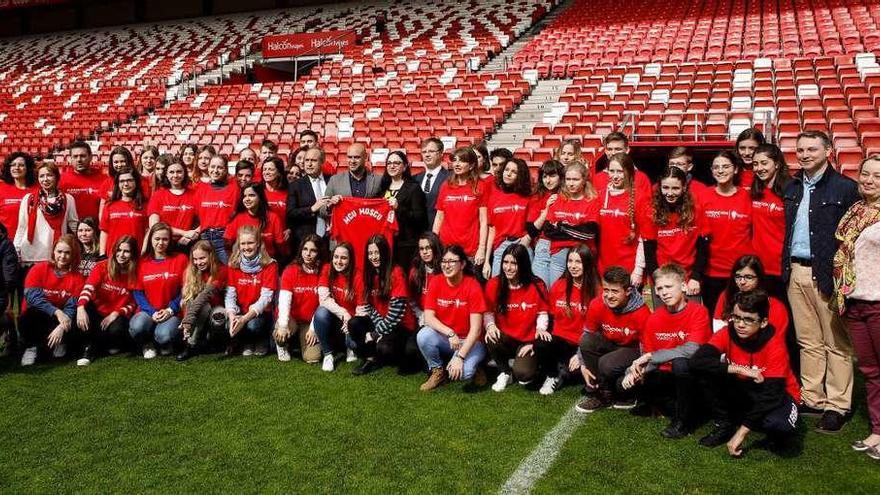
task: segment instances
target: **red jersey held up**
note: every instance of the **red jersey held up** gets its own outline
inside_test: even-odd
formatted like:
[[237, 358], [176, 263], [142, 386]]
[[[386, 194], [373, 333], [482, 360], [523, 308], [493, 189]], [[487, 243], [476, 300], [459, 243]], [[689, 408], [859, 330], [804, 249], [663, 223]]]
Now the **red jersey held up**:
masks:
[[537, 318], [539, 313], [549, 313], [546, 290], [542, 281], [537, 280], [527, 287], [521, 287], [509, 291], [505, 314], [499, 313], [497, 309], [497, 297], [501, 275], [491, 279], [487, 284], [485, 293], [488, 310], [494, 314], [496, 324], [501, 332], [519, 342], [531, 342], [535, 340]]
[[707, 276], [721, 278], [728, 277], [733, 266], [738, 258], [752, 252], [751, 232], [752, 202], [747, 190], [739, 188], [732, 196], [723, 196], [714, 189], [710, 189], [705, 197], [704, 208], [708, 231], [710, 237]]
[[585, 325], [586, 330], [600, 335], [621, 346], [628, 346], [638, 342], [644, 330], [647, 320], [652, 314], [645, 304], [636, 310], [628, 313], [620, 313], [612, 311], [601, 298], [595, 298], [590, 303], [587, 313]]
[[590, 302], [581, 303], [582, 288], [573, 285], [569, 301], [566, 297], [566, 278], [561, 278], [552, 285], [549, 299], [552, 318], [552, 334], [561, 338], [572, 344], [578, 344], [585, 328], [586, 316]]
[[354, 248], [356, 265], [359, 271], [364, 265], [364, 255], [368, 239], [374, 234], [382, 234], [393, 248], [393, 240], [397, 227], [395, 212], [384, 198], [365, 198], [343, 197], [341, 201], [332, 208], [330, 236], [338, 242], [350, 242]]
[[470, 315], [476, 313], [481, 314], [485, 312], [487, 308], [481, 287], [475, 278], [465, 275], [458, 285], [452, 286], [445, 276], [436, 276], [431, 279], [425, 301], [425, 310], [433, 310], [438, 320], [454, 330], [459, 337], [464, 338], [468, 335], [470, 328]]
[[[276, 292], [278, 282], [277, 263], [273, 260], [258, 272], [253, 274], [244, 273], [240, 268], [228, 267], [228, 287], [234, 288], [236, 292], [236, 302], [239, 308], [241, 315], [247, 313], [252, 305], [259, 299], [261, 291], [264, 287]], [[263, 312], [268, 313], [273, 311], [271, 303], [266, 306]]]

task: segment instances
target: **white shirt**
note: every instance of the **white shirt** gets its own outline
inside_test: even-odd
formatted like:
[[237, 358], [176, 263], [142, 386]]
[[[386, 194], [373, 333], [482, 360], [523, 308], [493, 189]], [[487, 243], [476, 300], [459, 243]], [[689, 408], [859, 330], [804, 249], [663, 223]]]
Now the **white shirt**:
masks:
[[[319, 175], [317, 178], [309, 177], [309, 178], [316, 200], [318, 200], [324, 197], [324, 193], [326, 186], [323, 176]], [[316, 225], [316, 234], [319, 236], [323, 236], [326, 232], [326, 221], [318, 214]]]
[[421, 189], [425, 191], [426, 184], [430, 179], [430, 186], [432, 190], [436, 182], [441, 166], [438, 166], [430, 170], [426, 168], [425, 170], [425, 174], [420, 185]]
[[[13, 243], [18, 252], [21, 262], [31, 263], [50, 260], [54, 242], [53, 231], [38, 207], [36, 211], [35, 231], [32, 242], [28, 242], [28, 202], [33, 193], [28, 193], [22, 200], [19, 211], [19, 221]], [[74, 198], [69, 194], [65, 193], [66, 207], [66, 215], [62, 223], [60, 236], [69, 233], [69, 225], [78, 221]]]

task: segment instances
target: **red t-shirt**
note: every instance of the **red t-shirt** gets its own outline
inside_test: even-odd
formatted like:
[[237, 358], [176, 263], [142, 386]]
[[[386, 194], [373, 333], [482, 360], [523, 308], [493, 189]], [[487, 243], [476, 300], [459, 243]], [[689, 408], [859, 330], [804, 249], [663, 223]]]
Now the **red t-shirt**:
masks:
[[[104, 202], [109, 202], [111, 199], [114, 187], [114, 178], [106, 175], [101, 185], [102, 196], [100, 197], [106, 201]], [[148, 201], [152, 195], [152, 185], [149, 177], [145, 176], [141, 176], [140, 181], [141, 189], [144, 199]]]
[[319, 304], [317, 289], [319, 283], [320, 273], [309, 273], [303, 270], [299, 264], [293, 263], [286, 268], [283, 273], [281, 279], [281, 290], [291, 291], [292, 297], [290, 311], [290, 318], [297, 323], [308, 322], [311, 320]]
[[138, 280], [135, 289], [143, 291], [147, 300], [152, 307], [157, 310], [169, 307], [170, 302], [179, 296], [182, 287], [184, 274], [188, 266], [188, 260], [186, 256], [178, 253], [169, 255], [160, 261], [150, 258], [142, 258], [138, 265]]
[[105, 253], [112, 255], [116, 241], [126, 235], [132, 236], [137, 242], [138, 247], [142, 249], [144, 240], [148, 227], [148, 215], [146, 206], [139, 210], [134, 208], [134, 202], [118, 200], [106, 204], [102, 212], [100, 223], [102, 231], [106, 233]]
[[[661, 306], [647, 319], [642, 337], [642, 345], [644, 353], [676, 348], [688, 342], [692, 342], [701, 345], [706, 343], [712, 335], [708, 310], [704, 306], [690, 300], [684, 309], [676, 313], [670, 313], [665, 306]], [[671, 369], [671, 363], [664, 363], [659, 369], [667, 371]]]
[[337, 304], [345, 309], [350, 315], [354, 316], [359, 301], [362, 300], [363, 286], [362, 280], [357, 270], [352, 276], [353, 278], [350, 289], [347, 289], [345, 280], [343, 276], [337, 275], [331, 287], [330, 280], [330, 270], [333, 268], [329, 262], [322, 270], [317, 287], [325, 287], [329, 289], [330, 295]]
[[[274, 260], [257, 272], [253, 274], [244, 273], [241, 269], [233, 267], [228, 267], [228, 287], [234, 288], [236, 292], [236, 302], [239, 307], [240, 314], [244, 314], [248, 312], [250, 308], [259, 298], [262, 289], [266, 288], [276, 292], [278, 281], [277, 263]], [[271, 313], [273, 310], [271, 303], [264, 308], [264, 313]]]
[[711, 188], [705, 184], [696, 180], [692, 179], [688, 182], [688, 189], [692, 195], [695, 201], [702, 206], [705, 200], [707, 194]]
[[546, 290], [542, 281], [537, 280], [529, 286], [509, 290], [506, 314], [500, 314], [497, 310], [497, 299], [501, 275], [491, 279], [487, 284], [485, 293], [488, 310], [494, 314], [496, 325], [504, 334], [520, 342], [530, 342], [535, 340], [537, 318], [539, 313], [549, 313], [548, 300]]
[[155, 214], [159, 216], [160, 221], [168, 224], [173, 228], [181, 230], [191, 230], [196, 223], [196, 205], [197, 201], [195, 191], [189, 188], [185, 189], [183, 193], [179, 195], [172, 193], [170, 189], [162, 188], [153, 193], [148, 206], [148, 216]]
[[196, 186], [195, 191], [197, 199], [197, 215], [200, 221], [200, 225], [203, 230], [211, 228], [225, 228], [232, 216], [237, 202], [239, 198], [239, 189], [234, 180], [230, 180], [226, 186], [218, 189], [208, 183], [200, 183]]
[[527, 221], [532, 221], [537, 217], [532, 198], [497, 190], [488, 198], [488, 225], [495, 228], [495, 235], [492, 250], [497, 249], [499, 245], [509, 237], [521, 238], [526, 232], [525, 225]]
[[[610, 266], [621, 266], [631, 273], [634, 269], [636, 256], [639, 244], [640, 230], [644, 215], [638, 214], [645, 206], [637, 193], [632, 205], [632, 212], [630, 212], [630, 196], [628, 192], [616, 195], [608, 194], [607, 189], [600, 191], [599, 197], [601, 202], [598, 214], [599, 234], [598, 257], [598, 265], [600, 274]], [[626, 241], [632, 231], [634, 235], [632, 240]]]
[[267, 205], [269, 210], [277, 215], [280, 219], [284, 219], [286, 216], [286, 209], [288, 196], [288, 192], [285, 190], [271, 190], [267, 187], [265, 191], [267, 199]]
[[132, 313], [134, 308], [134, 301], [131, 294], [135, 282], [128, 283], [128, 276], [124, 275], [120, 281], [111, 279], [109, 273], [109, 262], [105, 260], [95, 265], [86, 281], [78, 301], [78, 306], [84, 306], [91, 301], [99, 315], [106, 316], [114, 311], [118, 311], [123, 315], [128, 315]]
[[453, 329], [458, 336], [464, 338], [468, 335], [470, 328], [470, 315], [476, 313], [481, 314], [485, 312], [487, 308], [480, 285], [474, 277], [464, 276], [461, 282], [455, 286], [451, 286], [444, 275], [431, 278], [425, 300], [425, 310], [433, 310], [437, 319], [447, 326]]
[[661, 266], [667, 263], [678, 263], [690, 274], [695, 259], [697, 238], [707, 235], [708, 231], [706, 220], [701, 207], [697, 203], [695, 207], [694, 218], [689, 228], [683, 230], [679, 225], [679, 215], [675, 213], [669, 215], [666, 225], [661, 227], [654, 223], [651, 208], [645, 208], [647, 219], [643, 222], [644, 228], [642, 233], [644, 240], [657, 240], [657, 264]]
[[751, 232], [752, 202], [747, 190], [740, 188], [732, 196], [722, 196], [714, 189], [710, 189], [706, 196], [704, 204], [704, 212], [710, 237], [707, 275], [711, 277], [728, 277], [737, 259], [752, 252]]
[[[637, 169], [635, 171], [635, 188], [638, 199], [646, 198], [650, 198], [652, 190], [652, 185], [649, 177], [643, 172]], [[596, 190], [600, 191], [607, 188], [610, 178], [606, 169], [596, 174], [594, 179], [592, 182]]]
[[339, 203], [333, 207], [331, 221], [331, 237], [339, 242], [347, 241], [352, 244], [355, 251], [355, 264], [359, 271], [364, 266], [366, 245], [370, 237], [376, 234], [383, 234], [393, 249], [393, 242], [394, 234], [398, 229], [395, 212], [384, 198], [366, 198], [344, 197]]
[[[18, 225], [18, 217], [22, 200], [26, 194], [38, 192], [36, 187], [20, 189], [14, 185], [8, 184], [4, 182], [0, 182], [0, 223], [6, 227], [9, 239], [14, 239]], [[78, 211], [78, 216], [82, 217]]]
[[[555, 202], [548, 210], [546, 221], [553, 224], [564, 223], [572, 226], [576, 226], [586, 224], [590, 222], [598, 222], [599, 208], [600, 204], [598, 198], [588, 199], [584, 198], [578, 199], [570, 199], [566, 196], [560, 194]], [[563, 249], [572, 247], [582, 242], [575, 240], [551, 240], [551, 252], [555, 253]], [[593, 251], [595, 252], [595, 243], [588, 243]]]
[[[48, 261], [36, 263], [27, 274], [24, 284], [24, 289], [42, 289], [46, 301], [62, 311], [70, 298], [76, 297], [81, 293], [85, 280], [81, 274], [74, 270], [58, 275], [52, 265]], [[27, 301], [23, 298], [21, 310], [22, 314], [27, 308]]]
[[[387, 300], [380, 297], [378, 288], [379, 284], [378, 276], [374, 277], [372, 290], [367, 294], [365, 286], [361, 296], [361, 302], [370, 304], [383, 317], [387, 316], [391, 299], [400, 298], [409, 299], [408, 289], [402, 268], [398, 266], [394, 266], [392, 270], [390, 284], [391, 284], [389, 297]], [[414, 330], [416, 326], [416, 320], [408, 304], [400, 321], [400, 325], [407, 330]]]
[[[274, 256], [278, 252], [278, 248], [283, 244], [283, 231], [280, 218], [274, 213], [269, 210], [267, 217], [267, 222], [265, 228], [261, 230], [262, 241], [266, 248], [267, 252], [270, 256]], [[253, 226], [259, 228], [260, 220], [256, 217], [247, 212], [243, 212], [236, 215], [226, 227], [224, 234], [224, 239], [229, 243], [235, 243], [238, 230], [244, 226]]]
[[[778, 330], [774, 336], [783, 338], [789, 324], [789, 317], [787, 309], [781, 301], [773, 297], [768, 298], [770, 302], [769, 315], [769, 323]], [[727, 302], [727, 292], [723, 291], [719, 298], [714, 311], [713, 318], [717, 320], [724, 320], [723, 315], [724, 308]]]
[[77, 172], [73, 169], [68, 169], [62, 174], [59, 185], [60, 190], [69, 194], [74, 198], [74, 202], [76, 206], [77, 214], [80, 219], [92, 217], [99, 221], [98, 217], [100, 201], [103, 197], [102, 193], [107, 176], [99, 171], [87, 174], [82, 174]]
[[442, 184], [439, 190], [436, 202], [436, 210], [443, 213], [443, 220], [439, 232], [439, 236], [444, 245], [459, 244], [469, 257], [474, 257], [479, 246], [480, 234], [479, 209], [486, 206], [487, 194], [484, 181], [480, 181], [475, 192], [470, 184], [460, 185], [453, 185], [447, 181]]
[[622, 346], [628, 346], [638, 342], [651, 312], [645, 304], [636, 310], [628, 313], [617, 313], [608, 308], [601, 298], [595, 298], [590, 302], [586, 317], [585, 329], [591, 332], [598, 333], [610, 341]]
[[782, 199], [770, 189], [765, 189], [761, 198], [752, 200], [752, 250], [762, 262], [765, 272], [769, 275], [780, 276], [782, 272], [782, 257], [785, 229], [785, 213]]
[[752, 169], [745, 169], [745, 168], [740, 171], [740, 187], [744, 189], [749, 189], [753, 183], [754, 177], [754, 173]]
[[[561, 278], [552, 285], [549, 298], [553, 324], [553, 334], [573, 344], [578, 344], [584, 331], [589, 301], [585, 304], [581, 304], [581, 288], [572, 285], [570, 299], [566, 300], [566, 278]], [[566, 314], [567, 309], [570, 309], [571, 315]]]
[[[784, 337], [778, 337], [785, 332], [775, 328], [775, 333], [763, 347], [755, 353], [751, 353], [736, 344], [731, 337], [729, 329], [722, 329], [711, 337], [708, 343], [714, 347], [721, 353], [725, 355], [728, 363], [754, 369], [760, 369], [764, 378], [783, 378], [786, 383], [786, 391], [796, 403], [800, 403], [800, 388], [789, 364], [789, 357]], [[751, 380], [747, 377], [736, 375], [739, 379]]]

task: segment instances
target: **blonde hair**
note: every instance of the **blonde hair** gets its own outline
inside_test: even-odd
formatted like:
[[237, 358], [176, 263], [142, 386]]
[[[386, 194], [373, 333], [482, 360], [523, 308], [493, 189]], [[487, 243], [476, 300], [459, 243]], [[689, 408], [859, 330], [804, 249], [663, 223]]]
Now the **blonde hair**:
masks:
[[[194, 244], [190, 254], [190, 261], [184, 277], [184, 284], [182, 292], [182, 306], [194, 300], [204, 289], [207, 285], [216, 281], [221, 266], [214, 250], [209, 242], [205, 240], [200, 240]], [[208, 261], [208, 281], [204, 280], [201, 272], [195, 266], [192, 261], [192, 254], [197, 250], [207, 253]]]
[[565, 187], [565, 177], [569, 171], [574, 171], [579, 173], [583, 177], [584, 183], [584, 195], [586, 199], [591, 200], [597, 197], [598, 194], [590, 179], [589, 169], [587, 167], [583, 162], [576, 162], [566, 166], [563, 174], [561, 190], [566, 197], [570, 197]]
[[239, 228], [236, 237], [236, 241], [233, 246], [231, 255], [229, 259], [229, 266], [238, 269], [241, 264], [241, 256], [239, 243], [243, 235], [252, 235], [255, 239], [258, 245], [258, 255], [260, 259], [260, 265], [264, 267], [275, 261], [269, 256], [263, 243], [260, 230], [256, 226], [246, 225]]

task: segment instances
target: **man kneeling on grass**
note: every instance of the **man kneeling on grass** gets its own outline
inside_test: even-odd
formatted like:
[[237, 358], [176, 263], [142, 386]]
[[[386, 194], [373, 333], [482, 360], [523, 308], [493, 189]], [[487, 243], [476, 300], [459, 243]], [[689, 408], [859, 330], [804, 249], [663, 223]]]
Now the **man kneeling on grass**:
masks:
[[602, 298], [594, 298], [590, 303], [586, 314], [585, 331], [581, 337], [579, 352], [582, 362], [581, 368], [589, 395], [575, 407], [579, 412], [588, 413], [613, 405], [615, 409], [630, 409], [636, 404], [632, 392], [620, 390], [619, 382], [626, 370], [639, 355], [639, 340], [647, 320], [651, 314], [639, 292], [632, 287], [630, 274], [621, 266], [612, 266], [605, 271], [602, 277]]
[[688, 300], [686, 293], [687, 273], [680, 265], [667, 264], [654, 271], [653, 278], [657, 295], [663, 304], [647, 320], [642, 340], [643, 355], [635, 360], [627, 371], [622, 383], [623, 389], [628, 389], [640, 383], [639, 397], [641, 404], [631, 411], [637, 415], [649, 415], [655, 405], [671, 413], [671, 422], [662, 432], [663, 437], [677, 439], [688, 435], [692, 428], [691, 410], [693, 403], [693, 389], [688, 360], [711, 336], [709, 312], [703, 305]]
[[771, 442], [777, 443], [789, 439], [796, 429], [800, 396], [799, 387], [790, 366], [784, 339], [773, 338], [777, 331], [768, 321], [770, 302], [767, 293], [762, 290], [736, 294], [728, 326], [717, 333], [693, 355], [690, 361], [692, 371], [698, 377], [711, 406], [715, 422], [714, 430], [700, 440], [700, 444], [714, 448], [726, 442], [730, 456], [739, 457], [743, 454], [742, 446], [748, 434], [755, 430], [765, 432]]

